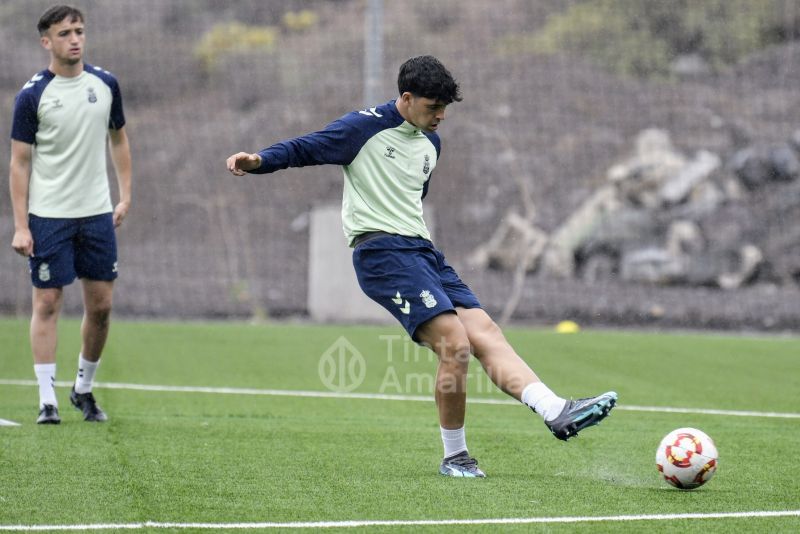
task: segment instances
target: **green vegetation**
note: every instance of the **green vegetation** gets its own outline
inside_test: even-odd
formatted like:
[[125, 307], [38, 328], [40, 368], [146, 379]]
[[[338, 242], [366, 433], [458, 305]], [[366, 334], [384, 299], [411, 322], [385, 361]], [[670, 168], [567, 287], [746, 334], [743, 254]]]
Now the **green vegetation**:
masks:
[[[606, 423], [565, 444], [553, 439], [537, 417], [519, 405], [470, 404], [467, 425], [470, 448], [490, 477], [484, 480], [449, 480], [436, 474], [441, 452], [433, 402], [140, 390], [98, 386], [96, 396], [111, 417], [107, 424], [85, 424], [67, 402], [68, 387], [58, 388], [63, 423], [47, 428], [35, 425], [36, 387], [0, 384], [0, 418], [22, 422], [19, 427], [0, 427], [0, 526], [156, 522], [269, 522], [635, 515], [800, 509], [800, 463], [793, 461], [800, 419], [626, 411], [625, 406], [667, 406], [795, 413], [800, 405], [799, 339], [595, 332], [561, 335], [547, 331], [511, 329], [508, 337], [552, 387], [566, 395], [577, 396], [615, 387], [622, 403]], [[363, 356], [366, 373], [354, 393], [399, 393], [431, 397], [422, 380], [407, 378], [433, 372], [436, 364], [426, 351], [416, 352], [396, 327], [362, 327], [129, 322], [115, 321], [98, 379], [107, 383], [328, 391], [320, 375], [330, 370], [319, 364], [342, 337]], [[719, 471], [709, 484], [693, 493], [672, 490], [658, 478], [654, 464], [655, 447], [666, 432], [681, 426], [701, 427], [717, 441], [721, 456]], [[800, 530], [799, 517], [679, 520], [502, 526], [502, 531], [593, 532], [692, 531], [727, 532], [739, 529], [787, 532]], [[0, 320], [0, 379], [32, 379], [26, 320]], [[68, 382], [74, 375], [79, 344], [76, 320], [61, 320], [59, 379]], [[477, 364], [471, 385], [473, 398], [507, 398], [486, 386]], [[464, 532], [464, 525], [428, 527], [428, 532]], [[495, 532], [497, 525], [471, 525], [469, 531]], [[391, 368], [402, 386], [386, 386]], [[420, 527], [385, 527], [384, 531], [418, 531]], [[378, 528], [342, 530], [372, 533]]]
[[317, 25], [319, 21], [319, 16], [313, 11], [308, 9], [304, 9], [296, 12], [290, 11], [283, 15], [282, 20], [284, 27], [289, 30], [299, 32], [307, 30]]
[[566, 53], [583, 55], [614, 71], [633, 76], [668, 76], [671, 62], [681, 54], [698, 54], [714, 69], [721, 69], [764, 47], [798, 37], [800, 13], [788, 0], [648, 0], [639, 1], [589, 0], [573, 5], [562, 13], [550, 17], [544, 26], [536, 32], [507, 36], [499, 42], [499, 50], [508, 53], [522, 52], [544, 54]]
[[227, 55], [249, 53], [271, 53], [275, 51], [282, 29], [289, 32], [304, 32], [316, 26], [320, 20], [316, 12], [306, 9], [298, 11], [288, 11], [281, 17], [281, 26], [263, 25], [259, 26], [233, 22], [218, 23], [205, 33], [195, 48], [195, 55], [201, 62], [203, 67], [206, 72], [212, 71], [218, 62]]
[[278, 28], [271, 26], [252, 26], [236, 22], [229, 22], [215, 25], [205, 33], [200, 42], [195, 48], [195, 54], [200, 60], [205, 70], [210, 71], [220, 59], [226, 55], [235, 53], [254, 52], [268, 53], [273, 51], [278, 40], [279, 32]]

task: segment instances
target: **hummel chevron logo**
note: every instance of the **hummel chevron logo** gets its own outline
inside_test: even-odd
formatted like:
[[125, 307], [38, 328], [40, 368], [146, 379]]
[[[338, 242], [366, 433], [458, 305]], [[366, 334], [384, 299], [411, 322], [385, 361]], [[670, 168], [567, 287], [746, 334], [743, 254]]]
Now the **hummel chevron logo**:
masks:
[[[395, 297], [391, 299], [396, 305], [400, 306], [400, 310], [403, 314], [408, 315], [410, 312], [410, 304], [408, 300], [403, 299], [398, 291]], [[404, 302], [404, 305], [400, 305]]]
[[375, 107], [374, 107], [367, 110], [363, 110], [359, 111], [359, 113], [367, 116], [371, 116], [379, 118], [383, 116], [377, 112]]
[[23, 87], [23, 89], [27, 89], [34, 86], [36, 82], [37, 82], [43, 79], [43, 75], [39, 74], [35, 74]]

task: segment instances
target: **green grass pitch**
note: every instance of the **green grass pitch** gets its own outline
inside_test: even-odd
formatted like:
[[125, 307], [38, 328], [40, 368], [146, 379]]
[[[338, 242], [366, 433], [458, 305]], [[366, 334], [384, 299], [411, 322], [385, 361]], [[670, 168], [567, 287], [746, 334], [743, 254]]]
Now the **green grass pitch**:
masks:
[[[607, 421], [565, 444], [553, 438], [536, 415], [519, 405], [470, 403], [467, 412], [467, 443], [489, 477], [483, 480], [449, 479], [437, 474], [442, 451], [433, 401], [374, 398], [274, 395], [98, 387], [94, 392], [111, 419], [105, 424], [86, 424], [68, 403], [68, 387], [58, 387], [62, 425], [36, 426], [37, 387], [11, 381], [33, 379], [26, 320], [0, 319], [0, 419], [18, 422], [21, 426], [0, 426], [0, 526], [126, 524], [150, 521], [183, 525], [170, 528], [153, 525], [138, 530], [200, 531], [185, 525], [204, 523], [281, 523], [368, 520], [392, 521], [556, 517], [598, 517], [635, 515], [800, 510], [800, 418], [626, 410], [625, 406], [689, 408], [797, 414], [800, 410], [800, 338], [585, 331], [571, 335], [516, 328], [507, 330], [508, 338], [550, 387], [563, 396], [580, 397], [614, 388], [620, 395], [619, 407]], [[118, 320], [113, 327], [97, 380], [102, 383], [317, 392], [352, 389], [351, 393], [432, 398], [433, 354], [415, 349], [398, 328], [216, 323], [155, 323]], [[515, 525], [375, 525], [331, 530], [374, 531], [663, 532], [800, 531], [800, 516], [552, 523]], [[720, 469], [707, 485], [690, 493], [669, 488], [659, 477], [654, 466], [655, 446], [668, 431], [681, 426], [699, 427], [715, 439], [720, 452]], [[58, 381], [73, 380], [79, 344], [77, 321], [64, 319], [60, 325]], [[476, 361], [471, 364], [470, 399], [508, 399], [489, 385]]]

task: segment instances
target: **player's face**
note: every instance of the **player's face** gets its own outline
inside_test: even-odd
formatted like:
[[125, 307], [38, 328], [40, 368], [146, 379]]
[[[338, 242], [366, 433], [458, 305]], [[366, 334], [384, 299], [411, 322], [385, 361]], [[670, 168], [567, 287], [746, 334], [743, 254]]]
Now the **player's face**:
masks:
[[408, 105], [409, 122], [415, 126], [427, 132], [435, 132], [438, 128], [439, 123], [445, 118], [445, 109], [447, 105], [439, 101], [424, 97], [420, 97], [411, 95]]
[[85, 43], [84, 23], [79, 20], [70, 21], [70, 18], [66, 18], [62, 21], [52, 25], [42, 37], [41, 40], [42, 45], [49, 51], [54, 59], [62, 64], [73, 65], [81, 61]]

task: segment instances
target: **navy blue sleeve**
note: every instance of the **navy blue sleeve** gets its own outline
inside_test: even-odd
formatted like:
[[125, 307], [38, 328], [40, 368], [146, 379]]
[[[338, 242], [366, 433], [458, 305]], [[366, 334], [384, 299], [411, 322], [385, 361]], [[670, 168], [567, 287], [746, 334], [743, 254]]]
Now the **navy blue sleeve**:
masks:
[[109, 116], [108, 129], [120, 130], [126, 123], [123, 108], [121, 92], [116, 77], [111, 73], [101, 67], [88, 64], [84, 64], [84, 70], [89, 73], [100, 78], [102, 82], [108, 86], [112, 95], [112, 101]]
[[262, 150], [258, 153], [262, 159], [262, 163], [260, 167], [249, 172], [256, 174], [269, 173], [290, 167], [299, 167], [328, 164], [349, 165], [355, 158], [368, 139], [370, 134], [364, 131], [358, 127], [358, 119], [354, 120], [352, 113], [332, 122], [322, 130], [298, 137], [280, 142]]
[[440, 157], [441, 153], [441, 144], [440, 137], [435, 133], [429, 133], [425, 132], [425, 134], [434, 146], [436, 150], [437, 156], [437, 161]]
[[122, 97], [118, 82], [112, 78], [112, 82], [109, 84], [112, 94], [112, 102], [109, 119], [109, 129], [118, 130], [124, 126], [126, 122], [123, 109]]
[[[425, 134], [434, 146], [436, 150], [437, 156], [437, 162], [440, 157], [441, 153], [441, 142], [438, 134], [434, 133], [425, 133]], [[432, 177], [432, 172], [428, 177], [424, 184], [421, 198], [424, 200], [428, 193], [430, 181]]]
[[15, 100], [11, 136], [12, 139], [33, 145], [36, 140], [36, 134], [38, 130], [38, 104], [39, 100], [36, 93], [31, 91], [22, 91], [17, 96]]

